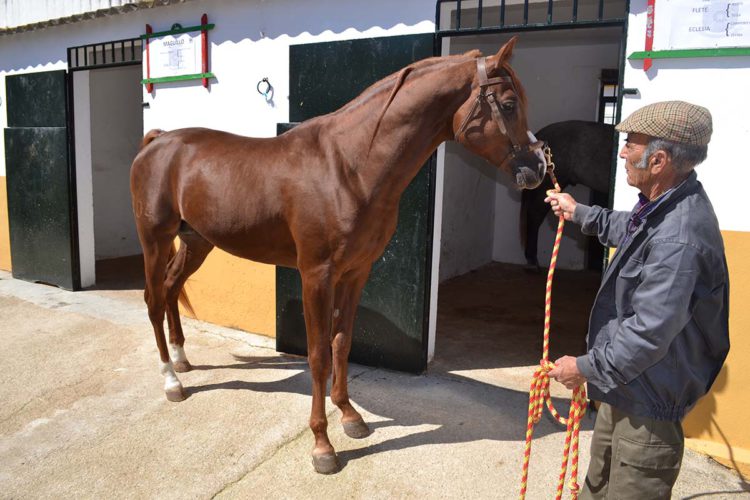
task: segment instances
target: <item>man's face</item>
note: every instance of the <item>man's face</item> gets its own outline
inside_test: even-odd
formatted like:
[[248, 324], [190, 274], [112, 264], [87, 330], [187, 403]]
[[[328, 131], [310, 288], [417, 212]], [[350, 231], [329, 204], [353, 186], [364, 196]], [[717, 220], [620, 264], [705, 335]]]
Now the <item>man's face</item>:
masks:
[[627, 174], [627, 180], [628, 184], [642, 190], [651, 180], [652, 174], [648, 164], [648, 159], [643, 156], [645, 150], [650, 140], [649, 136], [637, 133], [628, 133], [625, 144], [621, 150], [619, 156], [625, 160], [625, 167]]

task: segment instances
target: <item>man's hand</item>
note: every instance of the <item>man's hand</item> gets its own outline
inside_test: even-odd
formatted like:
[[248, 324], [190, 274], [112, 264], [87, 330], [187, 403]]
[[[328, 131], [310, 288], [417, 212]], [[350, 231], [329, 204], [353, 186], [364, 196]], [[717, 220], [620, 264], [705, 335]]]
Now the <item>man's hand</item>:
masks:
[[566, 193], [557, 193], [553, 191], [547, 191], [547, 197], [543, 200], [550, 204], [553, 211], [556, 217], [562, 215], [566, 221], [570, 221], [572, 219], [577, 203], [573, 197]]
[[579, 371], [576, 364], [576, 358], [571, 356], [564, 356], [555, 361], [555, 367], [548, 373], [549, 377], [554, 379], [558, 382], [562, 383], [565, 387], [572, 390], [584, 383], [586, 379]]

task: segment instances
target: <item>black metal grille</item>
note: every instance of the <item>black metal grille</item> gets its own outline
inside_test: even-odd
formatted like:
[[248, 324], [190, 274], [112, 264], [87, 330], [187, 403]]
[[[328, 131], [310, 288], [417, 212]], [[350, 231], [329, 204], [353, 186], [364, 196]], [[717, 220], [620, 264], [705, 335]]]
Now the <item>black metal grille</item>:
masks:
[[627, 14], [628, 0], [552, 0], [512, 2], [505, 0], [437, 0], [436, 11], [436, 31], [439, 36], [452, 36], [466, 34], [497, 33], [496, 32], [570, 28], [612, 26], [624, 24]]
[[74, 71], [133, 65], [140, 65], [142, 61], [142, 40], [139, 38], [131, 38], [68, 48], [68, 67], [70, 71]]

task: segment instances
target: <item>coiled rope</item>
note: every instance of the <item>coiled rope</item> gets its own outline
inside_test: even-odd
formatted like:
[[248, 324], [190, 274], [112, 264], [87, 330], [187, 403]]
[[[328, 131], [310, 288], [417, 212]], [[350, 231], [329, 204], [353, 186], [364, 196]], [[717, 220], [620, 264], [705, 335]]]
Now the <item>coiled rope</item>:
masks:
[[[573, 500], [577, 499], [580, 489], [578, 482], [579, 437], [581, 419], [585, 413], [587, 403], [586, 390], [583, 384], [574, 389], [571, 399], [568, 418], [561, 417], [554, 407], [550, 396], [548, 372], [556, 365], [549, 361], [552, 285], [564, 224], [564, 217], [560, 215], [547, 278], [545, 298], [545, 310], [543, 348], [543, 355], [539, 366], [534, 372], [530, 386], [527, 427], [520, 495], [521, 500], [525, 498], [527, 487], [529, 464], [534, 427], [540, 420], [545, 402], [554, 419], [567, 427], [562, 464], [556, 494], [556, 500], [562, 499], [566, 475], [569, 461], [571, 465], [571, 474], [568, 486]], [[562, 192], [554, 173], [554, 165], [550, 148], [545, 145], [544, 152], [547, 158], [548, 172], [555, 189], [547, 192]]]

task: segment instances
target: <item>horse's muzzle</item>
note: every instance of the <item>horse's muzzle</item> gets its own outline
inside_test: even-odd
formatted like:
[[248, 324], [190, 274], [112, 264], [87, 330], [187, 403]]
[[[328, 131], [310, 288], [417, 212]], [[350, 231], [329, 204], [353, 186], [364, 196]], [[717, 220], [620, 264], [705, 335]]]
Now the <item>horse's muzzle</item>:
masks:
[[[520, 189], [533, 189], [539, 185], [546, 175], [547, 165], [545, 156], [541, 149], [535, 148], [516, 157], [513, 167], [516, 183]], [[531, 131], [526, 131], [531, 144], [537, 143], [537, 139]]]
[[518, 158], [513, 167], [513, 171], [516, 183], [520, 189], [533, 189], [540, 185], [546, 173], [546, 163], [543, 156], [540, 157], [533, 153], [529, 153]]

